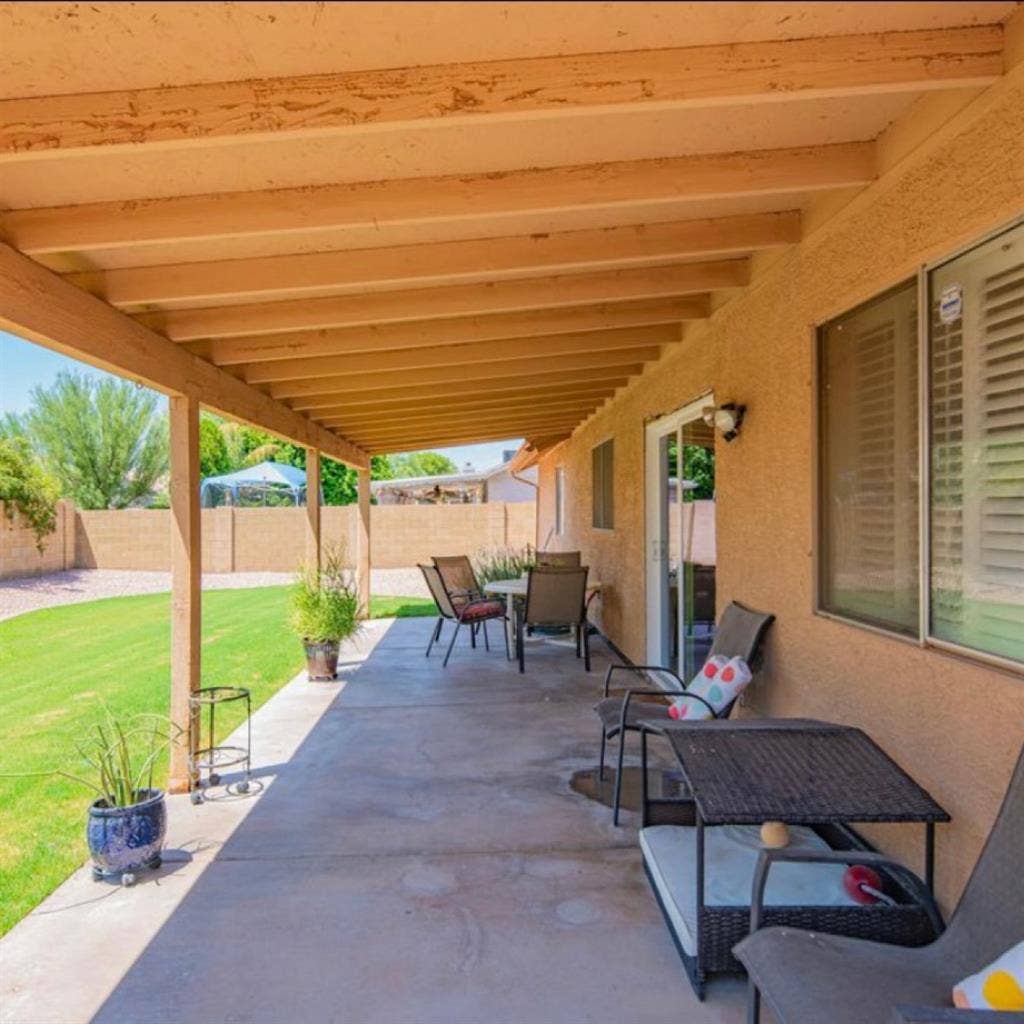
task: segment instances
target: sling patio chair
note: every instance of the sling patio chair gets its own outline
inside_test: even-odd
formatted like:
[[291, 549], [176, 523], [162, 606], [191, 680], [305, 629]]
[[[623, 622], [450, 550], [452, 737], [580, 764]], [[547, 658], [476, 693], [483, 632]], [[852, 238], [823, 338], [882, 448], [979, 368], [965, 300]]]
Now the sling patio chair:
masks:
[[525, 672], [525, 631], [528, 626], [576, 626], [576, 657], [584, 656], [586, 672], [590, 670], [590, 659], [586, 612], [586, 588], [588, 567], [567, 567], [539, 566], [529, 570], [525, 603], [516, 603], [516, 650], [520, 673]]
[[475, 648], [477, 629], [482, 629], [485, 647], [489, 652], [489, 642], [486, 626], [487, 621], [502, 618], [502, 632], [505, 638], [506, 661], [509, 657], [507, 631], [505, 627], [506, 609], [504, 602], [498, 599], [481, 597], [471, 600], [465, 599], [456, 605], [449, 593], [439, 570], [433, 566], [419, 565], [430, 592], [438, 608], [439, 615], [426, 650], [426, 656], [429, 657], [434, 643], [439, 641], [445, 620], [453, 621], [455, 627], [443, 661], [443, 667], [447, 666], [461, 626], [467, 624], [470, 628], [471, 645]]
[[464, 555], [456, 556], [433, 556], [432, 561], [442, 580], [449, 597], [456, 606], [467, 601], [476, 601], [485, 597], [472, 566], [470, 558]]
[[[1021, 852], [1024, 848], [1024, 752], [1022, 748], [998, 816], [946, 930], [928, 887], [905, 867], [880, 853], [778, 849], [761, 850], [754, 878], [751, 908], [751, 933], [732, 950], [750, 975], [749, 1023], [757, 1024], [762, 996], [777, 1024], [889, 1024], [894, 1021], [1009, 1024], [1023, 1020], [1023, 1014], [953, 1009], [951, 992], [957, 983], [983, 969], [1024, 938], [1024, 888], [1021, 877]], [[921, 902], [932, 909], [942, 934], [925, 946], [905, 947], [790, 928], [758, 926], [763, 918], [765, 888], [771, 865], [784, 862], [862, 864], [888, 870], [913, 886]]]
[[564, 552], [548, 551], [537, 551], [536, 556], [536, 565], [540, 567], [573, 568], [580, 567], [582, 563], [580, 551], [568, 551]]
[[[613, 823], [618, 826], [619, 818], [626, 733], [639, 731], [641, 722], [672, 721], [665, 698], [677, 698], [686, 692], [687, 684], [673, 670], [655, 666], [617, 664], [610, 666], [606, 674], [603, 698], [595, 707], [602, 729], [599, 771], [599, 781], [604, 779], [606, 745], [609, 740], [619, 737], [619, 745], [613, 805]], [[762, 641], [776, 616], [750, 609], [734, 600], [724, 609], [708, 656], [742, 657], [754, 672], [758, 666]], [[640, 675], [649, 674], [665, 678], [669, 685], [653, 689], [627, 689], [623, 695], [611, 696], [611, 684], [614, 673], [626, 671]], [[708, 707], [713, 717], [726, 718], [731, 714], [734, 701], [716, 714], [704, 698], [691, 694], [690, 698]]]

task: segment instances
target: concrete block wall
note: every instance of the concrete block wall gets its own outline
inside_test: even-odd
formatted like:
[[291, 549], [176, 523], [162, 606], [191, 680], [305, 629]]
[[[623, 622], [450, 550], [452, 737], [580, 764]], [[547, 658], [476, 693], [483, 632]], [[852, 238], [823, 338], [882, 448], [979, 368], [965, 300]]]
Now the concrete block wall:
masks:
[[13, 518], [8, 518], [6, 507], [0, 502], [0, 578], [34, 575], [64, 570], [74, 562], [75, 510], [70, 503], [61, 500], [56, 508], [56, 531], [43, 539], [41, 552], [35, 534], [26, 522], [16, 513]]
[[[46, 539], [43, 556], [36, 550], [34, 535], [27, 528], [4, 519], [0, 525], [0, 578], [78, 568], [167, 571], [170, 564], [170, 511], [146, 509], [84, 511], [62, 502], [58, 514], [58, 532]], [[535, 504], [529, 503], [423, 506], [373, 506], [371, 510], [371, 562], [381, 568], [410, 567], [435, 555], [473, 553], [485, 548], [518, 547], [535, 543]], [[300, 508], [247, 509], [221, 508], [202, 510], [202, 555], [204, 572], [293, 571], [305, 556], [305, 511]], [[321, 509], [322, 544], [340, 547], [348, 565], [356, 564], [356, 506], [328, 507]]]

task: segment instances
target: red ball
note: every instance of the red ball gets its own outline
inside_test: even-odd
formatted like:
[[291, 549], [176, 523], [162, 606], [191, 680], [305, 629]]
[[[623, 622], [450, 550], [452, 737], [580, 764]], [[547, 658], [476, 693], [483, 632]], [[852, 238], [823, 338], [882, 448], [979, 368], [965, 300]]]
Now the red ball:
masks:
[[877, 872], [865, 865], [852, 865], [845, 870], [843, 877], [843, 886], [848, 895], [855, 901], [861, 904], [869, 905], [879, 902], [878, 898], [864, 890], [861, 886], [865, 885], [882, 892], [882, 881]]

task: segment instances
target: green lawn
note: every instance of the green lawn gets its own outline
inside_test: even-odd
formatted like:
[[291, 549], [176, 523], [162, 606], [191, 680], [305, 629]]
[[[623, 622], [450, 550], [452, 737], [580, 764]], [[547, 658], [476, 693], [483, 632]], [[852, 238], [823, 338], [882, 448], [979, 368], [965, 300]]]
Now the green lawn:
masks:
[[[59, 766], [77, 768], [73, 744], [99, 715], [102, 701], [116, 713], [167, 712], [169, 691], [170, 595], [160, 594], [109, 599], [36, 611], [0, 623], [0, 774], [40, 771]], [[61, 777], [0, 779], [0, 936], [36, 905], [87, 857], [83, 825], [90, 792]], [[301, 646], [287, 628], [287, 587], [212, 591], [203, 594], [203, 685], [239, 685], [251, 688], [254, 711], [300, 670], [303, 660]], [[420, 598], [372, 598], [371, 617], [436, 615], [434, 602]], [[223, 735], [241, 721], [241, 708], [223, 717]]]

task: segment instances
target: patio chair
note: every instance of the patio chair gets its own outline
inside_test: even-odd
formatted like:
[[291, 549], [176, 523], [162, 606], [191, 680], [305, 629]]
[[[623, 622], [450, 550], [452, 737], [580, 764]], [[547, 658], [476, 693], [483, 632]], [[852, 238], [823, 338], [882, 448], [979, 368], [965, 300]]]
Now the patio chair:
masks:
[[440, 576], [451, 600], [457, 606], [466, 601], [475, 601], [485, 597], [473, 569], [471, 561], [467, 555], [457, 556], [433, 556], [432, 561]]
[[469, 625], [472, 647], [476, 647], [476, 632], [479, 627], [483, 633], [485, 649], [489, 651], [489, 641], [486, 628], [487, 620], [502, 618], [502, 632], [505, 638], [505, 659], [509, 659], [508, 636], [505, 628], [506, 609], [502, 600], [481, 597], [456, 604], [449, 593], [439, 570], [433, 566], [419, 565], [429, 590], [440, 612], [424, 656], [429, 657], [434, 643], [439, 641], [445, 620], [453, 621], [455, 627], [444, 658], [443, 667], [447, 666], [461, 626]]
[[886, 869], [913, 884], [921, 900], [938, 915], [930, 891], [911, 871], [882, 854], [838, 851], [763, 850], [759, 856], [752, 893], [751, 934], [736, 945], [733, 952], [747, 969], [751, 987], [748, 1021], [757, 1022], [761, 996], [778, 1024], [860, 1024], [864, 1022], [921, 1021], [971, 1024], [976, 1021], [1020, 1022], [1024, 1015], [1008, 1012], [959, 1011], [951, 1007], [954, 984], [978, 971], [1024, 938], [1024, 887], [1021, 883], [1021, 851], [1024, 847], [1024, 753], [1022, 749], [1000, 811], [947, 928], [928, 945], [911, 948], [788, 928], [770, 927], [757, 930], [762, 919], [765, 886], [771, 865], [782, 862], [861, 863]]
[[526, 601], [516, 605], [516, 646], [520, 673], [525, 672], [525, 650], [524, 635], [527, 626], [576, 626], [576, 657], [584, 656], [586, 672], [590, 670], [589, 640], [586, 624], [586, 595], [587, 567], [565, 567], [539, 566], [529, 570]]
[[[604, 697], [595, 707], [602, 728], [599, 780], [604, 778], [606, 743], [619, 736], [619, 746], [613, 806], [613, 824], [618, 825], [621, 796], [625, 741], [627, 732], [639, 732], [640, 721], [671, 723], [666, 697], [676, 698], [686, 692], [686, 683], [672, 670], [655, 666], [610, 665], [605, 678]], [[757, 612], [733, 600], [723, 611], [709, 655], [738, 656], [743, 658], [754, 672], [758, 666], [762, 641], [775, 618], [772, 614]], [[628, 689], [623, 696], [611, 696], [610, 690], [613, 674], [622, 670], [639, 674], [656, 673], [667, 678], [669, 686], [652, 689]], [[734, 701], [716, 715], [712, 709], [712, 717], [727, 718], [731, 713]], [[691, 699], [698, 700], [710, 709], [710, 704], [692, 694]]]
[[552, 551], [537, 551], [536, 556], [536, 565], [540, 567], [551, 567], [576, 568], [581, 566], [581, 551], [558, 552]]

